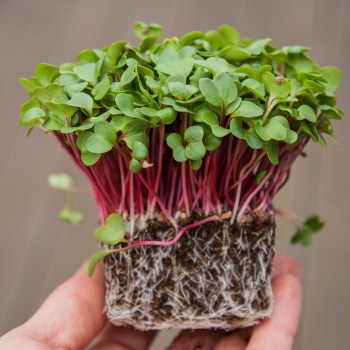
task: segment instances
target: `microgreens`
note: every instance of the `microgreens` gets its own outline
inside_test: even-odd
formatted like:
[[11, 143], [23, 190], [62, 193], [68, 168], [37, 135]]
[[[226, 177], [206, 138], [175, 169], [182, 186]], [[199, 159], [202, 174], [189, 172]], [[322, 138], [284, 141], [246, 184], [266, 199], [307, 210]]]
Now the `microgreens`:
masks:
[[[88, 178], [98, 204], [102, 226], [96, 237], [102, 241], [111, 236], [122, 237], [121, 231], [116, 231], [109, 226], [110, 214], [118, 213], [133, 221], [137, 218], [150, 218], [161, 212], [174, 226], [181, 211], [189, 216], [197, 209], [203, 210], [206, 215], [232, 211], [231, 223], [247, 214], [254, 216], [260, 210], [273, 211], [272, 199], [287, 180], [292, 165], [310, 139], [326, 147], [324, 135], [328, 133], [336, 144], [331, 121], [340, 119], [343, 113], [336, 105], [334, 93], [341, 81], [340, 71], [334, 67], [319, 67], [306, 53], [309, 49], [301, 46], [286, 46], [279, 49], [270, 44], [271, 38], [254, 41], [247, 39], [241, 40], [238, 32], [227, 24], [206, 33], [196, 32], [158, 42], [164, 33], [160, 25], [137, 22], [134, 27], [134, 34], [142, 40], [138, 47], [124, 41], [118, 41], [102, 49], [84, 50], [77, 55], [77, 63], [66, 63], [57, 67], [42, 63], [38, 65], [35, 76], [29, 79], [20, 78], [20, 83], [27, 90], [32, 100], [22, 105], [19, 123], [30, 131], [36, 127], [52, 133]], [[66, 212], [60, 215], [68, 221], [76, 222], [80, 219]], [[64, 178], [49, 180], [56, 187], [65, 186]], [[305, 233], [298, 233], [294, 241], [304, 241]]]

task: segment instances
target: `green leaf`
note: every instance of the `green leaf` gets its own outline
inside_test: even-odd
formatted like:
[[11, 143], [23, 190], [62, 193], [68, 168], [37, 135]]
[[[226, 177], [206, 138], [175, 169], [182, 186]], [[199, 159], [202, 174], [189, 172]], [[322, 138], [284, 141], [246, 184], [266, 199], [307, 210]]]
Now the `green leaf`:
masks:
[[203, 143], [203, 144], [208, 151], [213, 151], [220, 147], [222, 143], [222, 138], [216, 137], [209, 129], [208, 132], [204, 132]]
[[67, 103], [60, 103], [50, 102], [46, 102], [46, 105], [49, 110], [55, 114], [59, 116], [64, 117], [70, 118], [77, 110], [77, 108], [72, 106], [67, 105]]
[[106, 140], [113, 144], [116, 140], [116, 132], [112, 125], [109, 123], [105, 121], [101, 121], [97, 123], [96, 122], [94, 130], [96, 135], [98, 135], [102, 137]]
[[186, 142], [191, 143], [198, 142], [202, 141], [204, 133], [202, 128], [199, 126], [191, 126], [185, 131], [184, 136]]
[[228, 105], [226, 111], [226, 115], [230, 115], [231, 114], [238, 108], [241, 103], [242, 99], [241, 97], [237, 97], [233, 102]]
[[309, 48], [298, 45], [294, 45], [296, 46], [284, 46], [282, 47], [282, 51], [286, 53], [297, 54], [295, 55], [302, 54], [306, 51], [307, 51], [311, 50]]
[[216, 85], [213, 80], [206, 78], [202, 78], [199, 82], [199, 86], [202, 93], [206, 99], [209, 103], [215, 106], [221, 107], [223, 103], [222, 97]]
[[242, 122], [241, 118], [235, 117], [231, 120], [230, 125], [230, 130], [232, 134], [238, 138], [243, 139], [245, 139], [245, 134], [246, 130], [242, 128]]
[[95, 134], [89, 138], [86, 143], [86, 147], [89, 152], [94, 153], [99, 153], [97, 154], [105, 153], [109, 151], [113, 148], [113, 144], [109, 141], [105, 139], [102, 136]]
[[23, 124], [24, 123], [28, 123], [33, 120], [40, 118], [47, 116], [46, 115], [45, 111], [40, 108], [34, 107], [25, 112], [21, 120]]
[[126, 136], [138, 135], [139, 134], [143, 133], [147, 130], [148, 126], [148, 122], [147, 122], [143, 120], [132, 120], [132, 121], [126, 124], [125, 123], [124, 131]]
[[125, 50], [125, 45], [128, 43], [125, 41], [119, 41], [110, 45], [107, 50], [107, 55], [110, 60], [115, 65], [121, 55]]
[[44, 87], [50, 84], [57, 75], [58, 75], [59, 71], [58, 67], [51, 65], [43, 63], [40, 63], [36, 68], [36, 76], [38, 80]]
[[237, 45], [239, 41], [240, 37], [240, 36], [237, 30], [232, 27], [228, 25], [222, 25], [219, 27], [219, 31], [222, 36], [226, 42], [232, 45]]
[[142, 160], [146, 158], [148, 154], [148, 149], [143, 143], [136, 141], [132, 143], [132, 157], [137, 160]]
[[123, 220], [121, 216], [116, 213], [112, 213], [114, 214], [109, 215], [104, 226], [102, 226], [95, 230], [94, 234], [94, 238], [98, 241], [102, 243], [113, 245], [118, 244], [125, 236], [125, 228]]
[[20, 78], [19, 81], [22, 86], [30, 93], [33, 93], [33, 90], [38, 87], [42, 87], [42, 85], [35, 76], [29, 79], [29, 80], [24, 78]]
[[135, 173], [139, 172], [142, 168], [142, 167], [141, 163], [137, 160], [136, 159], [132, 159], [130, 162], [129, 167], [130, 171], [134, 173]]
[[320, 219], [318, 215], [315, 214], [310, 216], [305, 220], [304, 224], [308, 229], [314, 233], [319, 231], [324, 227], [325, 223], [322, 221]]
[[256, 131], [259, 136], [265, 141], [267, 141], [271, 139], [278, 140], [282, 140], [286, 139], [287, 133], [284, 126], [278, 122], [271, 121], [265, 126], [264, 126], [260, 123], [256, 123], [255, 126]]
[[146, 36], [148, 37], [144, 37], [140, 45], [140, 51], [142, 52], [146, 52], [148, 50], [156, 43], [157, 39], [155, 36]]
[[263, 84], [262, 84], [258, 81], [254, 79], [248, 78], [250, 79], [246, 79], [242, 82], [242, 86], [246, 87], [250, 92], [257, 96], [261, 99], [265, 101], [265, 93], [266, 95], [265, 89]]
[[184, 58], [177, 61], [164, 62], [158, 64], [153, 68], [156, 70], [160, 72], [164, 73], [168, 75], [182, 74], [186, 77], [190, 74], [193, 68], [194, 63], [192, 58]]
[[186, 150], [184, 146], [182, 145], [173, 149], [173, 155], [174, 159], [178, 162], [183, 162], [187, 160], [188, 159], [186, 155]]
[[205, 78], [200, 79], [199, 84], [200, 89], [202, 93], [208, 102], [215, 106], [221, 107], [222, 106], [226, 107], [236, 99], [238, 92], [236, 84], [232, 80], [226, 73], [221, 72], [212, 80]]
[[110, 111], [107, 111], [95, 117], [93, 117], [89, 118], [89, 121], [93, 123], [96, 123], [100, 121], [106, 121], [109, 117], [111, 115]]
[[186, 145], [186, 148], [185, 153], [186, 157], [192, 160], [197, 160], [202, 159], [205, 155], [206, 151], [205, 147], [201, 141], [199, 142], [191, 142]]
[[238, 92], [236, 84], [234, 83], [230, 77], [230, 76], [223, 72], [216, 75], [213, 80], [218, 89], [223, 101], [225, 107], [229, 105], [231, 103], [237, 98]]
[[78, 83], [70, 85], [67, 89], [67, 91], [70, 96], [72, 96], [74, 93], [83, 91], [88, 85], [88, 83], [86, 82], [81, 82], [83, 83]]
[[226, 60], [220, 57], [211, 57], [204, 61], [200, 60], [195, 60], [195, 64], [206, 68], [207, 69], [215, 76], [221, 73], [227, 72], [229, 69], [229, 65]]
[[265, 127], [265, 128], [271, 135], [274, 140], [284, 140], [287, 135], [286, 132], [285, 127], [278, 122], [276, 122], [270, 121]]
[[228, 47], [224, 48], [218, 52], [218, 56], [222, 57], [229, 62], [234, 63], [241, 62], [250, 58], [252, 58], [251, 57], [250, 53], [243, 49], [232, 47]]
[[342, 119], [342, 117], [339, 112], [336, 108], [331, 108], [329, 109], [324, 111], [324, 114], [328, 117], [326, 118], [338, 120]]
[[254, 103], [247, 101], [243, 100], [239, 106], [234, 112], [233, 114], [235, 117], [239, 117], [250, 118], [261, 116], [264, 112], [264, 110], [260, 107]]
[[278, 103], [278, 108], [283, 111], [286, 111], [292, 118], [296, 118], [298, 114], [297, 110], [291, 107], [285, 105], [281, 103], [279, 105]]
[[294, 131], [289, 129], [285, 129], [286, 133], [286, 138], [283, 140], [285, 143], [292, 144], [296, 142], [298, 138], [298, 134]]
[[325, 87], [311, 80], [305, 80], [303, 83], [303, 88], [310, 90], [312, 90], [314, 92], [323, 92], [325, 91]]
[[193, 170], [197, 170], [201, 167], [202, 163], [202, 159], [196, 160], [194, 160], [190, 159], [190, 165]]
[[72, 98], [67, 103], [67, 105], [80, 108], [84, 111], [91, 117], [92, 115], [93, 101], [92, 97], [85, 93], [78, 92], [73, 94]]
[[[96, 52], [96, 50], [84, 50], [80, 52], [79, 52], [77, 56], [77, 61], [80, 63], [84, 63], [95, 62], [97, 61], [99, 57]], [[61, 65], [60, 67], [60, 71], [62, 69]]]
[[181, 135], [177, 133], [170, 133], [166, 139], [166, 141], [167, 143], [170, 148], [174, 149], [178, 147], [183, 145], [183, 141]]
[[94, 97], [95, 100], [100, 100], [105, 96], [108, 91], [110, 86], [110, 82], [108, 77], [107, 77], [97, 84], [91, 92]]
[[194, 31], [196, 32], [191, 32], [187, 34], [184, 35], [180, 40], [180, 45], [183, 46], [189, 45], [193, 43], [195, 40], [202, 39], [204, 38], [204, 34], [202, 32]]
[[160, 110], [157, 114], [164, 124], [169, 124], [173, 123], [176, 118], [177, 115], [175, 110], [171, 107], [167, 107], [165, 108]]
[[312, 235], [320, 230], [324, 227], [324, 223], [320, 220], [318, 215], [310, 215], [304, 222], [303, 226], [298, 229], [296, 233], [292, 238], [291, 241], [293, 244], [300, 243], [304, 246], [310, 246], [312, 242]]
[[251, 78], [260, 82], [262, 82], [262, 77], [265, 72], [271, 72], [272, 70], [272, 66], [270, 65], [265, 65], [256, 70], [251, 67], [247, 66], [243, 66], [239, 67], [236, 69], [236, 73], [244, 73], [250, 77]]
[[66, 174], [61, 173], [59, 174], [53, 174], [49, 175], [48, 180], [50, 186], [56, 189], [70, 191], [73, 185], [73, 180], [70, 176]]
[[178, 82], [169, 82], [168, 85], [169, 90], [171, 94], [180, 100], [186, 101], [191, 98], [191, 96], [198, 92], [199, 90], [198, 88], [192, 85], [185, 85], [184, 83]]
[[86, 166], [90, 166], [94, 164], [100, 159], [101, 155], [102, 154], [96, 153], [92, 153], [88, 151], [85, 152], [81, 154], [81, 158], [83, 162]]
[[270, 140], [267, 146], [267, 154], [269, 159], [272, 164], [277, 165], [279, 162], [279, 148], [277, 142], [273, 140]]
[[336, 146], [340, 146], [334, 134], [332, 125], [329, 122], [325, 121], [321, 123], [321, 124], [318, 128], [318, 132], [321, 133], [325, 133], [329, 134], [332, 138], [332, 139]]
[[78, 135], [78, 136], [76, 140], [76, 144], [78, 148], [79, 149], [83, 152], [85, 152], [87, 151], [86, 144], [87, 140], [92, 136], [94, 135], [93, 133], [88, 131], [85, 131]]
[[163, 30], [161, 26], [157, 24], [152, 23], [148, 25], [143, 22], [140, 21], [134, 24], [133, 30], [135, 35], [136, 36], [142, 39], [148, 36], [153, 36], [157, 38], [155, 39], [160, 39], [163, 35]]
[[319, 137], [316, 129], [314, 125], [314, 124], [304, 121], [303, 120], [300, 124], [300, 131], [301, 131], [307, 134], [312, 138], [314, 142], [318, 142], [319, 141]]
[[40, 102], [45, 103], [49, 101], [53, 101], [61, 95], [63, 94], [63, 91], [61, 87], [57, 84], [51, 84], [46, 87], [47, 88], [39, 87], [34, 89], [33, 92], [36, 97]]
[[218, 137], [223, 137], [229, 134], [230, 132], [230, 130], [224, 128], [219, 125], [219, 123], [218, 116], [212, 111], [207, 111], [202, 114], [203, 122], [210, 126], [214, 135]]
[[43, 123], [42, 126], [44, 129], [49, 130], [55, 130], [57, 131], [61, 129], [65, 124], [65, 120], [61, 121], [59, 117], [53, 114], [51, 114], [50, 118]]
[[173, 107], [175, 111], [189, 113], [193, 113], [192, 111], [176, 102], [175, 100], [169, 97], [164, 97], [159, 100], [160, 103], [165, 105], [169, 105]]
[[127, 94], [123, 93], [121, 93], [117, 95], [115, 101], [119, 109], [126, 115], [130, 117], [138, 117], [134, 111], [134, 101], [132, 95]]
[[270, 119], [270, 122], [276, 122], [280, 124], [286, 129], [290, 128], [288, 120], [285, 117], [281, 116], [275, 116]]
[[92, 276], [96, 266], [98, 262], [111, 253], [112, 253], [112, 250], [102, 250], [94, 254], [90, 260], [88, 268], [88, 276], [90, 277]]
[[301, 54], [297, 55], [289, 55], [288, 54], [286, 63], [287, 65], [287, 70], [288, 72], [288, 67], [292, 67], [295, 72], [298, 73], [304, 72], [305, 73], [310, 73], [314, 71], [315, 69], [315, 65], [312, 61], [311, 58], [304, 54]]
[[95, 85], [97, 77], [95, 70], [96, 70], [96, 63], [87, 63], [85, 64], [79, 65], [75, 67], [74, 66], [74, 71], [80, 79], [92, 84], [93, 85]]
[[331, 91], [335, 92], [341, 83], [342, 79], [342, 77], [340, 71], [336, 67], [328, 66], [330, 67], [325, 67], [321, 69], [321, 73], [324, 78], [326, 79], [328, 84]]
[[137, 73], [135, 71], [135, 66], [129, 66], [124, 72], [122, 75], [120, 80], [121, 86], [124, 86], [128, 84], [133, 81], [133, 80], [137, 75]]
[[250, 147], [254, 149], [261, 149], [264, 143], [256, 132], [254, 128], [255, 127], [250, 127], [245, 133], [244, 137]]
[[312, 242], [312, 231], [311, 233], [308, 229], [302, 228], [300, 228], [292, 238], [291, 242], [294, 244], [299, 243], [306, 247], [310, 246]]
[[265, 178], [268, 173], [268, 170], [266, 169], [262, 170], [256, 175], [256, 181], [257, 185], [260, 185], [261, 183]]
[[124, 126], [133, 120], [132, 118], [125, 116], [115, 116], [117, 117], [113, 117], [111, 123], [110, 123], [116, 131], [119, 131], [124, 129]]
[[73, 210], [67, 207], [60, 211], [59, 215], [60, 219], [70, 224], [76, 225], [82, 222], [84, 218], [83, 214], [80, 213]]
[[314, 111], [310, 106], [306, 105], [302, 105], [297, 109], [298, 113], [298, 116], [294, 119], [298, 120], [302, 120], [306, 119], [313, 123], [316, 123], [317, 121], [317, 117]]
[[286, 97], [290, 95], [291, 89], [291, 85], [287, 79], [285, 79], [279, 83], [277, 82], [276, 78], [273, 74], [269, 72], [265, 72], [262, 77], [262, 81], [270, 95], [270, 99], [277, 99], [275, 98], [281, 99]]
[[178, 83], [186, 84], [186, 77], [182, 74], [174, 74], [176, 75], [172, 75], [167, 78], [165, 82], [165, 85], [167, 85], [172, 82], [180, 82]]
[[267, 39], [261, 39], [254, 41], [248, 46], [247, 51], [251, 53], [253, 55], [260, 55], [263, 51], [268, 43], [273, 39], [269, 38], [265, 38]]

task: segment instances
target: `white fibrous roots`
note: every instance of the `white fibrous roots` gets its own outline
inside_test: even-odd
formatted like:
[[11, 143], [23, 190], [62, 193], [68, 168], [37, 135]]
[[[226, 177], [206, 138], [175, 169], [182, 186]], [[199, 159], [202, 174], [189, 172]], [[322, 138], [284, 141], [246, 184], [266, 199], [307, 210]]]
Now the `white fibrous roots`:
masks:
[[[273, 299], [269, 276], [274, 252], [274, 223], [271, 216], [265, 224], [255, 222], [242, 226], [237, 224], [231, 225], [228, 220], [218, 223], [209, 223], [187, 231], [175, 245], [166, 247], [158, 246], [143, 246], [136, 249], [112, 254], [104, 259], [107, 289], [105, 310], [110, 320], [117, 325], [128, 324], [140, 330], [178, 328], [222, 328], [227, 330], [254, 325], [271, 314]], [[168, 241], [174, 237], [175, 231], [171, 225], [153, 220], [146, 222], [146, 228], [136, 225], [131, 239]]]

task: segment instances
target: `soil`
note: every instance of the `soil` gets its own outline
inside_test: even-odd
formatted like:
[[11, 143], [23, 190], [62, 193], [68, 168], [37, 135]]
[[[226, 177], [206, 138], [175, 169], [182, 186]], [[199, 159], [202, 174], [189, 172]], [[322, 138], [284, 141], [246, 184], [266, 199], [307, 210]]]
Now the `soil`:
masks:
[[[170, 247], [147, 246], [121, 253], [112, 254], [104, 259], [107, 281], [106, 309], [109, 317], [131, 324], [140, 329], [174, 328], [182, 326], [190, 328], [204, 328], [215, 327], [231, 329], [239, 325], [251, 325], [270, 313], [272, 305], [269, 276], [271, 268], [271, 262], [274, 255], [275, 225], [273, 218], [269, 217], [263, 224], [257, 221], [244, 225], [230, 225], [228, 220], [210, 222], [202, 226], [187, 231], [176, 244]], [[145, 230], [135, 230], [132, 239], [155, 240], [169, 240], [175, 236], [175, 231], [171, 224], [150, 219]], [[195, 215], [178, 223], [180, 227], [205, 218]]]

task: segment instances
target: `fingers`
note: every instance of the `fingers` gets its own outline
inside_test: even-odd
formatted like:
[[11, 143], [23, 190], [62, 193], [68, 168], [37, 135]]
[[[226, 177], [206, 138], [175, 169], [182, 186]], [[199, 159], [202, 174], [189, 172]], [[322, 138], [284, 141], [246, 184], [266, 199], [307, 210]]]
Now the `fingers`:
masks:
[[157, 331], [138, 331], [131, 327], [117, 327], [111, 324], [112, 323], [107, 323], [107, 325], [100, 335], [96, 339], [94, 343], [95, 344], [90, 350], [94, 350], [147, 350], [149, 346], [153, 339]]
[[301, 269], [299, 265], [295, 260], [295, 259], [289, 256], [283, 255], [279, 255], [279, 254], [275, 256], [275, 257], [272, 264], [271, 279], [279, 275], [288, 273], [294, 275], [297, 279], [301, 280], [302, 273]]
[[202, 329], [200, 330], [186, 330], [182, 331], [179, 335], [174, 341], [168, 350], [200, 349], [203, 350], [213, 350], [214, 346], [225, 333], [225, 331], [221, 330], [216, 331], [208, 329]]
[[104, 276], [102, 264], [98, 264], [93, 276], [90, 279], [87, 274], [87, 263], [85, 263], [74, 276], [57, 288], [47, 299], [36, 313], [23, 327], [27, 333], [31, 332], [33, 337], [44, 344], [48, 344], [49, 348], [61, 349], [80, 349], [86, 347], [92, 340], [102, 329], [106, 321], [105, 315], [103, 314], [104, 302]]
[[246, 350], [292, 350], [294, 339], [297, 331], [300, 315], [302, 294], [300, 282], [294, 275], [288, 274], [281, 274], [272, 281], [272, 286], [275, 298], [273, 314], [271, 318], [264, 321], [254, 329], [253, 333], [248, 346]]
[[214, 349], [215, 350], [245, 350], [247, 345], [247, 343], [243, 336], [240, 333], [236, 332], [229, 335], [223, 337], [217, 344]]

